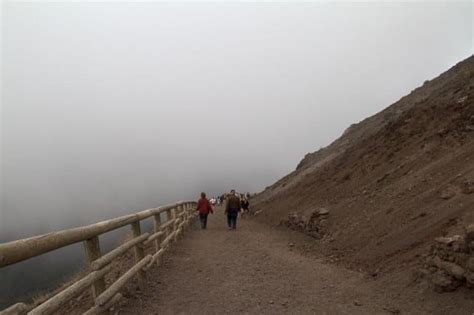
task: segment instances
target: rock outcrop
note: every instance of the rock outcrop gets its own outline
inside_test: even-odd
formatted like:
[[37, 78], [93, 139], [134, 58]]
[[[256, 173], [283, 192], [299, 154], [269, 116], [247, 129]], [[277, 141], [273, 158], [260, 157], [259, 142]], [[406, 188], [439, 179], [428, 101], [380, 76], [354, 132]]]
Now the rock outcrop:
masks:
[[294, 230], [300, 231], [305, 233], [317, 239], [321, 239], [324, 234], [324, 225], [326, 221], [329, 214], [329, 210], [325, 208], [319, 208], [313, 210], [307, 211], [302, 214], [294, 213], [289, 214], [288, 219], [282, 221], [282, 224]]
[[427, 275], [430, 279], [436, 291], [441, 292], [453, 291], [462, 286], [466, 286], [471, 289], [474, 288], [474, 223], [467, 227], [464, 235], [456, 235], [449, 237], [440, 237], [435, 239], [435, 243], [431, 247], [429, 255], [426, 257], [421, 273]]

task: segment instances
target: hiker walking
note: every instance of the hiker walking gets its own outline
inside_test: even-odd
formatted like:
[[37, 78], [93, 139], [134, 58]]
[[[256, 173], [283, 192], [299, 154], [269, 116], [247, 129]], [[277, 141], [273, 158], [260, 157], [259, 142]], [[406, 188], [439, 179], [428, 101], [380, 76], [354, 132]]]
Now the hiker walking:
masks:
[[250, 205], [248, 199], [244, 198], [243, 198], [241, 202], [242, 214], [242, 218], [244, 214], [249, 214], [249, 207]]
[[207, 221], [209, 213], [213, 213], [213, 210], [211, 205], [204, 192], [201, 192], [201, 197], [198, 202], [196, 211], [198, 211], [202, 229], [206, 229], [207, 227]]
[[227, 197], [227, 201], [226, 205], [225, 212], [227, 215], [227, 221], [229, 229], [229, 230], [234, 229], [236, 229], [237, 218], [240, 211], [240, 198], [236, 195], [235, 190], [231, 190], [230, 194]]

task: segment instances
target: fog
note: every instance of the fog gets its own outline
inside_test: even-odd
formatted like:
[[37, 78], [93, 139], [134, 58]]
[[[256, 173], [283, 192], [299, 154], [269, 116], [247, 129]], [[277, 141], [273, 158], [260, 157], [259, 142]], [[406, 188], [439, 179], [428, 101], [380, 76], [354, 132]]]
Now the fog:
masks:
[[1, 177], [0, 242], [92, 222], [184, 199], [195, 199], [201, 190], [213, 196], [233, 188], [241, 191], [257, 192], [294, 169], [304, 155], [332, 142], [351, 124], [375, 113], [473, 53], [473, 2], [333, 3], [269, 3], [59, 2], [28, 2], [3, 1], [2, 5], [1, 106]]

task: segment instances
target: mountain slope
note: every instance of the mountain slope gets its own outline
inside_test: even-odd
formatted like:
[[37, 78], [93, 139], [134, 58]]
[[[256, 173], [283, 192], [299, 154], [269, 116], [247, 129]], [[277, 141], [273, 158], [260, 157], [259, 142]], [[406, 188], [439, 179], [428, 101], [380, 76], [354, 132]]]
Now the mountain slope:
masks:
[[[341, 137], [327, 147], [305, 157], [299, 164], [296, 170], [256, 196], [253, 202], [261, 220], [273, 224], [284, 223], [293, 228], [300, 229], [321, 239], [317, 244], [318, 250], [350, 266], [370, 270], [392, 270], [415, 262], [418, 255], [424, 252], [434, 237], [453, 232], [474, 221], [474, 104], [473, 86], [474, 57], [471, 56], [433, 80], [429, 81], [381, 112], [348, 128]], [[319, 218], [314, 218], [314, 211], [322, 207], [329, 210], [329, 215]], [[297, 222], [313, 220], [315, 233], [311, 233], [307, 226], [298, 226]]]

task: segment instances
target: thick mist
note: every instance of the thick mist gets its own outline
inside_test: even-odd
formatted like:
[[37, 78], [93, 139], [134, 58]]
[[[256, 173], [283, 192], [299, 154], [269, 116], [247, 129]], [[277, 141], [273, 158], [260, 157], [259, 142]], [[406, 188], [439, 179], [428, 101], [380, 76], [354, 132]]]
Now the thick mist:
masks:
[[[67, 2], [29, 2], [3, 1], [1, 5], [1, 125], [0, 242], [85, 224], [184, 199], [195, 199], [201, 190], [211, 195], [230, 190], [257, 192], [292, 170], [304, 155], [330, 143], [350, 125], [386, 107], [428, 79], [432, 78], [473, 53], [473, 2], [399, 3], [261, 3]], [[0, 308], [23, 298], [25, 294], [50, 288], [82, 264], [81, 244], [77, 244], [0, 270]], [[105, 251], [120, 235], [105, 235]]]
[[426, 80], [435, 76], [472, 53], [472, 2], [381, 4], [343, 3], [304, 3], [282, 4], [258, 3], [176, 3], [62, 2], [56, 3], [3, 1], [2, 6], [2, 201], [0, 221], [0, 241], [76, 226], [183, 199], [195, 198], [200, 191], [217, 194], [232, 188], [242, 191], [259, 191], [293, 169], [304, 154], [329, 144], [349, 125], [379, 111]]

